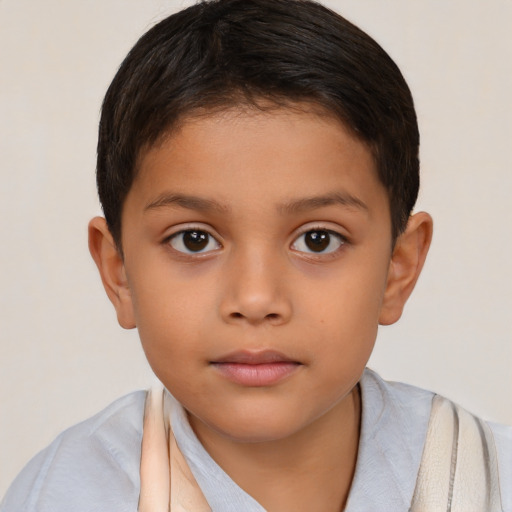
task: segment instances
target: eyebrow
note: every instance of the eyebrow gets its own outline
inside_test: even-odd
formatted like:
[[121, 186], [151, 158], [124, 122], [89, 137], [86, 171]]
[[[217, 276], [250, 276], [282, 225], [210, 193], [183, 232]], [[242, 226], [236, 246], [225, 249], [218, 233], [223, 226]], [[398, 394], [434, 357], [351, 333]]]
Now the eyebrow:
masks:
[[[324, 195], [302, 198], [281, 204], [277, 208], [280, 213], [287, 214], [295, 214], [317, 209], [333, 205], [340, 205], [348, 208], [352, 208], [368, 212], [369, 208], [362, 200], [346, 192], [338, 192]], [[196, 196], [177, 193], [163, 193], [145, 206], [144, 211], [154, 210], [165, 207], [171, 207], [175, 206], [196, 211], [226, 213], [230, 211], [229, 207], [224, 205], [213, 199], [204, 198]]]
[[145, 206], [144, 211], [159, 209], [159, 208], [176, 206], [187, 209], [206, 212], [216, 211], [222, 213], [228, 212], [229, 208], [215, 200], [203, 198], [195, 196], [176, 193], [166, 193], [162, 194]]
[[346, 192], [338, 192], [330, 194], [303, 198], [280, 205], [279, 210], [283, 213], [293, 214], [316, 209], [333, 205], [339, 205], [350, 208], [361, 210], [367, 213], [369, 212], [368, 206], [360, 199]]

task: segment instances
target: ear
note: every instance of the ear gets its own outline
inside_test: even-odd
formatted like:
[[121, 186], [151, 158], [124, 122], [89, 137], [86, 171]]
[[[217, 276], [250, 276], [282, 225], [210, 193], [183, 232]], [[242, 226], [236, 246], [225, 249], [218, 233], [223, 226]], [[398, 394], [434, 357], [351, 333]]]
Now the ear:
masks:
[[106, 292], [110, 300], [116, 309], [118, 321], [121, 326], [126, 329], [134, 328], [136, 325], [132, 297], [127, 278], [123, 259], [107, 226], [106, 220], [101, 217], [95, 217], [90, 222], [88, 227], [89, 241], [89, 248], [91, 255], [97, 266]]
[[406, 230], [397, 239], [390, 263], [384, 297], [379, 319], [380, 325], [389, 325], [394, 323], [401, 317], [404, 306], [416, 283], [424, 264], [432, 238], [433, 222], [429, 214], [421, 212], [410, 217]]

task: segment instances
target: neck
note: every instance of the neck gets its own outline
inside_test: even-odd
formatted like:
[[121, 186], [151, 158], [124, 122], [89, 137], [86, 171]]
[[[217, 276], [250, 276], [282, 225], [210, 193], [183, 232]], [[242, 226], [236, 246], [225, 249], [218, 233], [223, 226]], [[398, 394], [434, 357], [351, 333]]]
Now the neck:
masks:
[[355, 469], [359, 438], [361, 405], [359, 389], [357, 385], [351, 393], [321, 417], [300, 431], [284, 439], [253, 443], [237, 442], [217, 434], [191, 416], [191, 424], [203, 445], [212, 457], [237, 484], [260, 503], [269, 512], [284, 512], [300, 510], [321, 510], [325, 512], [338, 512], [344, 508], [347, 499]]

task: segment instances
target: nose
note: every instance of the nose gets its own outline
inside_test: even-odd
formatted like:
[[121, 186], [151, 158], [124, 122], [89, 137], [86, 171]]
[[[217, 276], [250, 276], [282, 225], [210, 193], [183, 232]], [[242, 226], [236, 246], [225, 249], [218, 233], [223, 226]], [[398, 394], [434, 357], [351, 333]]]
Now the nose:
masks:
[[292, 315], [292, 304], [288, 289], [289, 285], [284, 266], [275, 255], [254, 252], [232, 258], [224, 274], [226, 279], [222, 288], [224, 292], [221, 300], [220, 311], [222, 317], [225, 322], [238, 324], [243, 323], [254, 325], [264, 324], [277, 325], [287, 324]]

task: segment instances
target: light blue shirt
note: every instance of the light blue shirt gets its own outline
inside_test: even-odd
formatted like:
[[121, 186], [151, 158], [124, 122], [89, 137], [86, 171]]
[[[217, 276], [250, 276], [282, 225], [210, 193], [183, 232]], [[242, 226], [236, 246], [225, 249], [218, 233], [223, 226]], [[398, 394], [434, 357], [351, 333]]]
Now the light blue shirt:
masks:
[[[95, 416], [65, 431], [48, 447], [33, 458], [13, 483], [0, 507], [0, 512], [113, 512], [136, 511], [138, 502], [140, 450], [145, 392], [140, 391], [121, 398]], [[356, 469], [345, 512], [408, 512], [414, 490], [430, 413], [432, 393], [404, 384], [385, 382], [371, 370], [366, 370], [360, 382], [362, 401], [361, 435]], [[187, 461], [213, 512], [264, 512], [264, 508], [234, 483], [206, 452], [188, 424], [185, 412], [181, 409], [172, 419], [172, 426], [177, 442]], [[512, 512], [512, 428], [491, 424], [495, 439], [499, 462], [502, 502], [504, 512]]]

